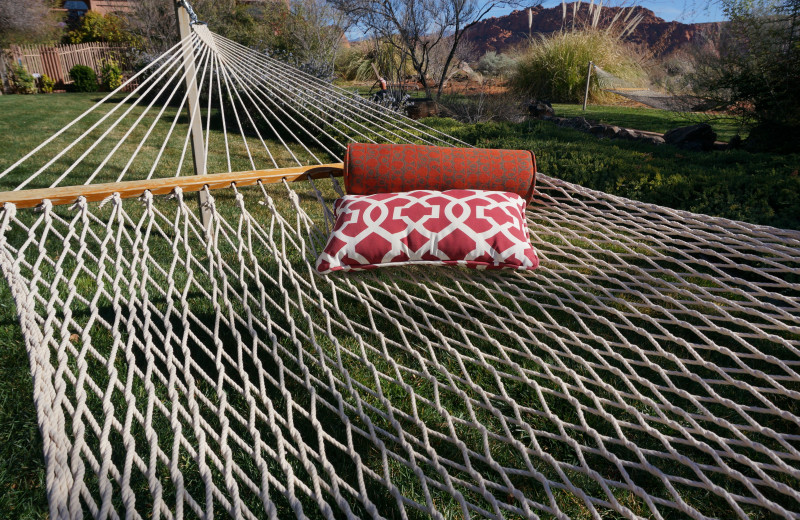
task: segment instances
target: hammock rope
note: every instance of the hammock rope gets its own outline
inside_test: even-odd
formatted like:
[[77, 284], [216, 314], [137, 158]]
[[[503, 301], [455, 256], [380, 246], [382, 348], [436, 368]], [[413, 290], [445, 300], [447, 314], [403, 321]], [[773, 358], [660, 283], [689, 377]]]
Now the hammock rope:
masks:
[[[145, 190], [138, 201], [112, 193], [99, 205], [79, 196], [71, 208], [45, 201], [36, 212], [6, 203], [0, 214], [0, 266], [13, 296], [31, 366], [34, 400], [43, 443], [50, 518], [342, 518], [525, 518], [617, 515], [628, 518], [800, 516], [800, 233], [667, 209], [598, 192], [542, 175], [525, 216], [542, 265], [534, 272], [488, 272], [422, 267], [317, 276], [313, 266], [332, 224], [332, 202], [344, 192], [335, 177], [207, 190], [208, 228], [197, 214], [198, 203], [177, 186], [166, 199]], [[458, 140], [324, 83], [195, 25], [193, 34], [152, 63], [132, 95], [99, 103], [0, 175], [10, 189], [182, 175], [188, 164], [191, 123], [202, 120], [206, 173], [337, 162], [349, 141], [461, 145]], [[201, 102], [189, 112], [181, 56], [186, 42], [193, 50]]]

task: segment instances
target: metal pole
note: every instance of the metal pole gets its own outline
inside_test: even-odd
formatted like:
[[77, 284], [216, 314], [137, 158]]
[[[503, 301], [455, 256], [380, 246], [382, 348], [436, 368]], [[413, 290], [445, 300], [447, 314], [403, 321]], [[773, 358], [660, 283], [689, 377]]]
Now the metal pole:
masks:
[[5, 94], [6, 87], [7, 81], [7, 68], [6, 61], [7, 57], [4, 51], [0, 50], [0, 95]]
[[[183, 54], [183, 65], [186, 72], [185, 81], [185, 87], [187, 91], [187, 108], [189, 120], [191, 127], [191, 142], [193, 162], [195, 175], [202, 175], [207, 173], [205, 151], [197, 82], [194, 54], [191, 41], [187, 37], [192, 33], [190, 15], [183, 0], [176, 0], [175, 7], [180, 39], [184, 42], [182, 46]], [[205, 229], [209, 228], [211, 213], [208, 207], [208, 192], [202, 189], [198, 194], [201, 220]], [[194, 112], [195, 118], [191, 117]]]
[[588, 99], [590, 84], [590, 80], [593, 67], [593, 61], [589, 61], [588, 68], [586, 84], [584, 100], [583, 105], [583, 111], [586, 111]]

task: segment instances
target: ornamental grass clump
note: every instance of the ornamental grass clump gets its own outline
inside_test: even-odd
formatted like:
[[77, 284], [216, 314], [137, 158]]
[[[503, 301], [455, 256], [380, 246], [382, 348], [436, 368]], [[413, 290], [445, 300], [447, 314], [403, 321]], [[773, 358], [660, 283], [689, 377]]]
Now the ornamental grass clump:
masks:
[[397, 44], [387, 41], [371, 40], [350, 48], [342, 49], [336, 57], [335, 66], [336, 75], [340, 78], [347, 81], [371, 81], [376, 79], [376, 71], [387, 80], [396, 82], [414, 74], [414, 70], [407, 56], [398, 50]]
[[[624, 81], [633, 83], [640, 82], [645, 78], [645, 72], [637, 62], [634, 52], [625, 45], [619, 37], [608, 31], [589, 28], [540, 36], [532, 38], [527, 49], [520, 58], [510, 80], [511, 87], [520, 93], [533, 98], [544, 99], [554, 102], [575, 103], [582, 102], [585, 91], [588, 64], [591, 60], [605, 71]], [[598, 76], [593, 74], [590, 81], [589, 100], [596, 103], [610, 101], [613, 95], [602, 90]]]

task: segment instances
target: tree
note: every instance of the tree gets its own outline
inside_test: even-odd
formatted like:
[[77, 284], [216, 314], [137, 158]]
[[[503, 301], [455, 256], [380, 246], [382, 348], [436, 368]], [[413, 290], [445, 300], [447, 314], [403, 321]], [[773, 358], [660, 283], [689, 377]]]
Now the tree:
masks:
[[[144, 52], [154, 55], [161, 54], [176, 44], [179, 38], [175, 15], [174, 0], [140, 0], [130, 3], [130, 10], [123, 15], [130, 31], [140, 38]], [[206, 22], [212, 30], [224, 36], [239, 40], [244, 36], [248, 40], [240, 42], [247, 45], [259, 39], [254, 17], [250, 13], [247, 7], [234, 0], [191, 0], [191, 5], [201, 21]]]
[[743, 124], [751, 127], [747, 145], [755, 150], [800, 151], [797, 136], [800, 132], [800, 23], [800, 0], [721, 0], [722, 6], [730, 21], [723, 34], [717, 51], [703, 55], [691, 80], [698, 94], [714, 101], [718, 107], [735, 112], [741, 119]]
[[290, 15], [285, 26], [287, 44], [292, 50], [294, 60], [293, 64], [318, 77], [332, 78], [335, 59], [346, 30], [346, 19], [342, 12], [335, 9], [326, 0], [292, 0], [290, 4]]
[[13, 43], [44, 43], [57, 39], [61, 29], [58, 24], [59, 20], [51, 14], [49, 2], [45, 0], [0, 0], [0, 48]]
[[[278, 56], [311, 72], [326, 71], [328, 76], [332, 73], [334, 56], [344, 34], [343, 17], [322, 0], [300, 0], [247, 3], [235, 0], [193, 0], [191, 4], [199, 19], [207, 23], [210, 29], [219, 34], [251, 48]], [[126, 16], [129, 28], [140, 38], [147, 53], [160, 54], [174, 45], [178, 37], [172, 0], [138, 0]]]
[[[357, 27], [378, 40], [391, 43], [401, 55], [408, 57], [426, 93], [431, 97], [435, 86], [437, 100], [441, 95], [445, 81], [452, 66], [456, 65], [454, 60], [466, 30], [482, 19], [494, 8], [505, 5], [517, 5], [517, 2], [500, 0], [484, 2], [473, 0], [330, 0], [337, 8], [348, 15]], [[440, 57], [435, 70], [432, 66], [432, 57]]]

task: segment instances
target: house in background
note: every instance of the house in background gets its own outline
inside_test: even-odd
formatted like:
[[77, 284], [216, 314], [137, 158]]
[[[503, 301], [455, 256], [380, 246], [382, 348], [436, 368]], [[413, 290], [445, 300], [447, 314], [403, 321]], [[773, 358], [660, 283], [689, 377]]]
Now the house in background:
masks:
[[131, 8], [131, 4], [136, 0], [66, 0], [63, 4], [63, 10], [67, 10], [69, 19], [76, 19], [81, 17], [88, 11], [94, 11], [104, 15], [111, 13], [117, 13], [129, 11]]
[[[129, 48], [125, 45], [96, 42], [88, 43], [56, 45], [49, 44], [35, 45], [12, 45], [7, 49], [0, 49], [0, 94], [4, 93], [8, 80], [7, 69], [12, 66], [21, 65], [30, 73], [36, 75], [46, 75], [54, 80], [59, 89], [72, 82], [69, 72], [74, 65], [84, 65], [90, 67], [99, 75], [102, 65], [110, 59], [125, 66], [126, 61], [129, 57]], [[90, 11], [103, 15], [114, 14], [123, 14], [132, 10], [137, 0], [60, 0], [49, 10], [60, 20], [59, 25], [66, 29], [73, 27]], [[22, 2], [28, 0], [10, 0]]]

